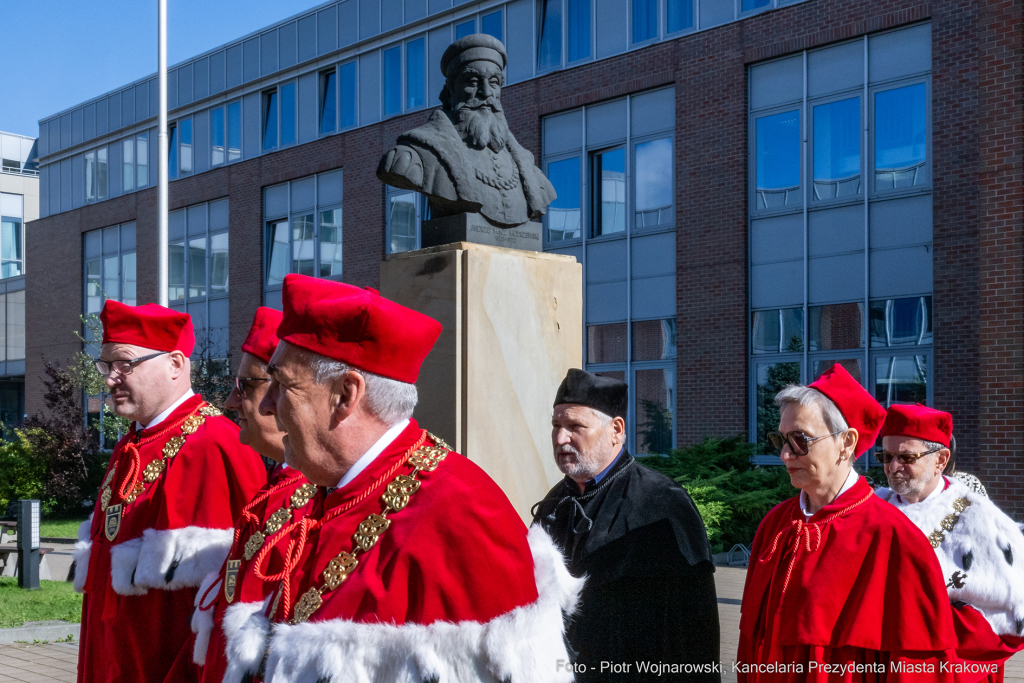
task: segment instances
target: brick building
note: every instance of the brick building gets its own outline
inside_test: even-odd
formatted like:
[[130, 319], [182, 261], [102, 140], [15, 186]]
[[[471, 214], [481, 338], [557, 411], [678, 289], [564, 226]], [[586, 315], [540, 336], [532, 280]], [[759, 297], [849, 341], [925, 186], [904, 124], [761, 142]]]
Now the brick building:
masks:
[[[1007, 1], [919, 0], [520, 0], [451, 4], [451, 0], [346, 0], [326, 4], [172, 67], [169, 74], [171, 137], [170, 300], [193, 315], [210, 357], [225, 358], [240, 345], [256, 305], [279, 305], [282, 275], [299, 272], [366, 285], [377, 285], [379, 261], [391, 252], [418, 248], [423, 198], [381, 185], [373, 175], [379, 159], [400, 133], [424, 122], [444, 82], [436, 64], [450, 41], [472, 32], [490, 33], [505, 41], [509, 58], [502, 97], [512, 130], [547, 173], [560, 195], [545, 220], [545, 250], [575, 255], [585, 265], [586, 367], [627, 379], [632, 386], [630, 447], [643, 454], [738, 432], [759, 443], [775, 418], [770, 398], [787, 381], [811, 381], [832, 362], [841, 361], [882, 402], [924, 402], [955, 413], [960, 466], [979, 475], [1005, 510], [1024, 520], [1024, 116], [1021, 87], [1024, 47], [1021, 3]], [[80, 348], [71, 332], [108, 297], [137, 303], [156, 300], [156, 81], [151, 76], [39, 122], [40, 219], [28, 225], [28, 259], [48, 266], [27, 273], [27, 411], [39, 410], [41, 359], [68, 357]]]

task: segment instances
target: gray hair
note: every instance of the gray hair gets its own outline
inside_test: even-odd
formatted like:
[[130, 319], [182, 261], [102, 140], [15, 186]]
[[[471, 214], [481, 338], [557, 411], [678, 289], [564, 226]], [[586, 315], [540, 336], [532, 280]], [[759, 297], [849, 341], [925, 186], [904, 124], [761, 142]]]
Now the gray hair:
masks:
[[[788, 385], [776, 395], [774, 401], [782, 412], [789, 404], [795, 404], [806, 407], [817, 407], [824, 422], [830, 434], [838, 432], [842, 433], [849, 429], [847, 422], [833, 401], [822, 393], [810, 387], [799, 385]], [[833, 439], [839, 439], [837, 434]]]
[[938, 442], [921, 440], [926, 446], [926, 450], [932, 450], [947, 449], [951, 453], [944, 470], [943, 474], [952, 475], [956, 470], [955, 464], [956, 456], [956, 443], [955, 438], [951, 434], [949, 447]]
[[418, 402], [418, 393], [415, 385], [385, 377], [351, 366], [316, 353], [303, 350], [304, 359], [309, 368], [314, 371], [314, 380], [317, 384], [324, 385], [335, 381], [351, 370], [363, 375], [366, 387], [365, 396], [368, 411], [382, 422], [391, 426], [411, 417]]

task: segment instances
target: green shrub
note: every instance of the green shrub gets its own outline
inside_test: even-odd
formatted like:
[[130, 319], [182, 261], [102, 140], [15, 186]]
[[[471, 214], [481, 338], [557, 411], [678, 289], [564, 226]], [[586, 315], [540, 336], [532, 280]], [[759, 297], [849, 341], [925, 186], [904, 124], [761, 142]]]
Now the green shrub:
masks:
[[44, 492], [44, 480], [46, 473], [46, 461], [35, 456], [25, 430], [13, 430], [14, 440], [0, 441], [0, 515], [4, 514], [11, 503], [20, 499], [40, 499]]

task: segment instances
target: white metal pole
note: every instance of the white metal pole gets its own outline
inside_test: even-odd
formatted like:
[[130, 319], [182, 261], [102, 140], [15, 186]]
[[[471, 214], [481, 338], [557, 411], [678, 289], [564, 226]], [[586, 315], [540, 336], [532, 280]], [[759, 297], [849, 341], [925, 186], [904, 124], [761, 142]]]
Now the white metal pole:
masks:
[[158, 299], [159, 305], [168, 306], [168, 301], [168, 132], [167, 109], [167, 69], [166, 46], [166, 0], [158, 0], [158, 79], [159, 89], [158, 172]]

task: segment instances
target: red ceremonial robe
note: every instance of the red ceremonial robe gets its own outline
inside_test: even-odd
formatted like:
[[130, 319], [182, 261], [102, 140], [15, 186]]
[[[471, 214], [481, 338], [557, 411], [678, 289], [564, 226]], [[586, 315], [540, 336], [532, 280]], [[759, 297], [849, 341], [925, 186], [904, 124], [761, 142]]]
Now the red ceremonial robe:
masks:
[[[265, 679], [278, 683], [354, 680], [377, 683], [418, 683], [432, 678], [453, 683], [474, 681], [532, 683], [573, 681], [564, 644], [562, 610], [572, 610], [582, 582], [570, 576], [555, 545], [538, 526], [529, 532], [501, 490], [480, 468], [462, 456], [450, 451], [435, 469], [414, 475], [421, 485], [410, 492], [407, 505], [387, 513], [388, 526], [367, 551], [355, 553], [358, 563], [336, 588], [322, 592], [322, 603], [304, 623], [289, 623], [302, 596], [312, 587], [324, 587], [323, 569], [342, 552], [353, 552], [356, 529], [372, 515], [381, 513], [388, 486], [400, 475], [414, 476], [410, 455], [433, 443], [413, 420], [352, 482], [328, 495], [320, 515], [307, 537], [305, 553], [293, 576], [289, 597], [281, 598], [270, 642]], [[228, 618], [224, 624], [230, 653], [248, 674], [257, 671], [266, 649], [267, 620], [261, 611], [246, 620]], [[227, 677], [225, 683], [237, 683], [241, 678]]]
[[853, 487], [816, 513], [806, 524], [797, 496], [778, 505], [764, 518], [755, 537], [743, 597], [738, 658], [738, 681], [953, 681], [953, 674], [942, 670], [942, 664], [956, 661], [957, 632], [937, 561], [927, 540], [909, 520], [875, 496], [863, 477]]
[[[92, 519], [80, 528], [80, 541], [76, 546], [76, 588], [84, 593], [78, 683], [178, 683], [198, 680], [199, 668], [192, 662], [189, 623], [196, 591], [205, 576], [222, 564], [232, 541], [231, 528], [235, 517], [266, 480], [266, 470], [258, 454], [237, 442], [237, 426], [208, 407], [198, 394], [186, 400], [153, 429], [133, 430], [116, 444], [107, 475], [112, 491], [108, 507], [100, 495]], [[185, 437], [176, 454], [164, 459], [164, 452], [175, 452], [170, 440]], [[117, 526], [113, 540], [108, 540], [107, 531]], [[163, 460], [162, 472], [150, 463]], [[116, 505], [122, 506], [118, 525]]]
[[[246, 507], [242, 515], [236, 520], [233, 545], [223, 566], [208, 576], [197, 594], [197, 609], [193, 614], [192, 629], [197, 635], [194, 651], [194, 661], [202, 666], [202, 683], [221, 683], [228, 669], [227, 645], [222, 626], [228, 609], [247, 611], [264, 609], [267, 598], [278, 588], [279, 580], [268, 580], [283, 570], [286, 544], [270, 544], [276, 535], [266, 529], [267, 520], [278, 510], [287, 510], [287, 517], [279, 527], [285, 527], [309, 514], [316, 504], [315, 497], [316, 490], [299, 471], [279, 465], [273, 469], [267, 484]], [[257, 532], [265, 535], [264, 547], [270, 548], [265, 556], [252, 555], [250, 561], [245, 558], [247, 541]], [[302, 491], [293, 502], [292, 497], [303, 487]], [[260, 559], [264, 560], [259, 568], [255, 562]], [[225, 582], [230, 573], [233, 582]]]

